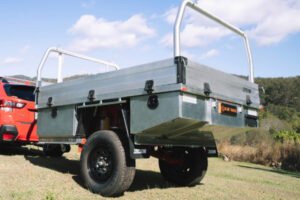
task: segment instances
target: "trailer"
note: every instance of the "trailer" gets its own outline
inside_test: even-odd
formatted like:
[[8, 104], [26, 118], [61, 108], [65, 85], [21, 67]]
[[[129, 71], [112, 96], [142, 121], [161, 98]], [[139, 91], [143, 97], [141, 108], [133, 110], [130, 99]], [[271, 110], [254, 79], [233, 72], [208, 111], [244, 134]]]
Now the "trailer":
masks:
[[[38, 132], [40, 143], [51, 144], [75, 144], [82, 148], [80, 163], [81, 176], [86, 186], [90, 191], [106, 196], [117, 196], [122, 194], [130, 187], [135, 175], [135, 159], [154, 157], [158, 158], [161, 174], [168, 181], [181, 186], [192, 186], [197, 184], [204, 178], [208, 165], [208, 157], [218, 155], [215, 139], [220, 136], [210, 130], [215, 127], [232, 128], [258, 127], [259, 94], [258, 87], [254, 82], [252, 59], [248, 39], [245, 33], [234, 26], [209, 13], [190, 0], [184, 0], [179, 9], [174, 29], [174, 57], [172, 58], [128, 68], [119, 69], [116, 64], [92, 58], [57, 48], [49, 48], [45, 54], [37, 70], [36, 100]], [[191, 8], [222, 25], [242, 37], [244, 40], [249, 63], [249, 75], [248, 80], [199, 64], [181, 55], [180, 40], [180, 26], [186, 8]], [[64, 82], [61, 76], [62, 58], [66, 55], [110, 66], [115, 70]], [[45, 86], [41, 85], [43, 67], [50, 53], [58, 53], [59, 61], [57, 83]]]

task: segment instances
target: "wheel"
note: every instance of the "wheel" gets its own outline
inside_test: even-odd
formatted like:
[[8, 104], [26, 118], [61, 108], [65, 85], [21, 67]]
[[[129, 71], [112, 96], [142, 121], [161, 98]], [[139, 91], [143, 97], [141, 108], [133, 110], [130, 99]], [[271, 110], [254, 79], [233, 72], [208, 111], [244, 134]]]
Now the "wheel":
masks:
[[70, 145], [62, 144], [63, 145], [59, 144], [45, 144], [43, 147], [43, 151], [46, 156], [57, 157], [61, 157], [65, 152], [69, 152], [71, 148]]
[[188, 148], [190, 149], [175, 149], [171, 151], [172, 156], [176, 158], [177, 162], [172, 162], [164, 160], [159, 159], [159, 166], [162, 176], [168, 181], [177, 185], [184, 186], [193, 186], [199, 183], [204, 177], [206, 173], [207, 167], [208, 166], [207, 155], [204, 149], [200, 148], [196, 149]]
[[83, 180], [86, 187], [94, 193], [97, 193], [107, 197], [113, 197], [122, 195], [131, 185], [135, 174], [135, 160], [131, 159], [127, 153], [125, 145], [124, 146], [116, 133], [112, 131], [97, 131], [89, 137], [85, 145], [84, 145], [80, 160], [81, 175]]

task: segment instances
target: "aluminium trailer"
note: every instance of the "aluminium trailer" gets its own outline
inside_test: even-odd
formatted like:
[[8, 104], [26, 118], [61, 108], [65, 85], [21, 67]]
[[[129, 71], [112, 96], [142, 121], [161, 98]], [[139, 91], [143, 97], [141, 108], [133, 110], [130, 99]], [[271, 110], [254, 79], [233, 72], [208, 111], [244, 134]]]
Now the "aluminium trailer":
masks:
[[[78, 144], [82, 149], [80, 161], [81, 175], [87, 188], [93, 192], [106, 196], [113, 196], [120, 195], [129, 188], [133, 180], [135, 172], [135, 159], [140, 158], [146, 158], [153, 156], [158, 158], [161, 172], [165, 179], [179, 185], [190, 186], [199, 183], [205, 175], [208, 165], [207, 156], [217, 156], [217, 150], [215, 140], [218, 136], [210, 128], [221, 127], [225, 129], [231, 127], [241, 128], [258, 126], [257, 112], [259, 107], [259, 100], [258, 87], [254, 82], [252, 60], [248, 39], [244, 32], [202, 9], [190, 0], [184, 0], [179, 9], [174, 30], [174, 58], [123, 69], [119, 69], [115, 64], [91, 58], [60, 49], [51, 48], [46, 52], [38, 69], [36, 96], [38, 134], [42, 143], [51, 144]], [[225, 73], [194, 62], [180, 54], [180, 26], [186, 6], [191, 8], [219, 23], [244, 38], [249, 64], [249, 80]], [[58, 53], [60, 58], [64, 55], [72, 56], [114, 67], [117, 70], [63, 82], [61, 76], [62, 62], [59, 62], [58, 84], [41, 86], [41, 78], [42, 70], [48, 56], [52, 52]]]

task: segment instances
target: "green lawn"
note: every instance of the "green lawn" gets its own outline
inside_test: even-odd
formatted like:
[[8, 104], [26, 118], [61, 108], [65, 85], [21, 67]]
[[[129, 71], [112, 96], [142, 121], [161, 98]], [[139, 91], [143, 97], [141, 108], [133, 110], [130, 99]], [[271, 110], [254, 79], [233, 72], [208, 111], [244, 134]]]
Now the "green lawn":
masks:
[[[292, 173], [263, 166], [239, 162], [226, 162], [217, 158], [213, 158], [209, 159], [209, 168], [206, 176], [200, 185], [191, 188], [185, 187], [175, 187], [164, 181], [160, 175], [156, 159], [151, 158], [146, 160], [138, 160], [136, 176], [134, 182], [129, 190], [121, 197], [116, 199], [136, 199], [140, 200], [149, 199], [198, 199], [289, 199], [300, 199], [300, 173]], [[103, 199], [101, 196], [93, 194], [82, 187], [82, 183], [79, 174], [79, 161], [80, 154], [74, 149], [63, 158], [48, 158], [41, 156], [41, 152], [37, 150], [31, 151], [24, 149], [0, 148], [0, 199], [6, 200], [9, 199], [45, 199], [49, 200], [60, 199]]]

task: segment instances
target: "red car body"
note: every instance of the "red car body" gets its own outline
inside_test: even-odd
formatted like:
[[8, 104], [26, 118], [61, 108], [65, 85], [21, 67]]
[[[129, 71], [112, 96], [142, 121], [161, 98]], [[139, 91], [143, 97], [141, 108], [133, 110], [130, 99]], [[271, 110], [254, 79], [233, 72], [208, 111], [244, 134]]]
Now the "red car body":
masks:
[[31, 143], [38, 142], [37, 128], [36, 123], [35, 117], [34, 86], [23, 84], [17, 84], [9, 82], [5, 79], [0, 77], [0, 142], [8, 142]]

